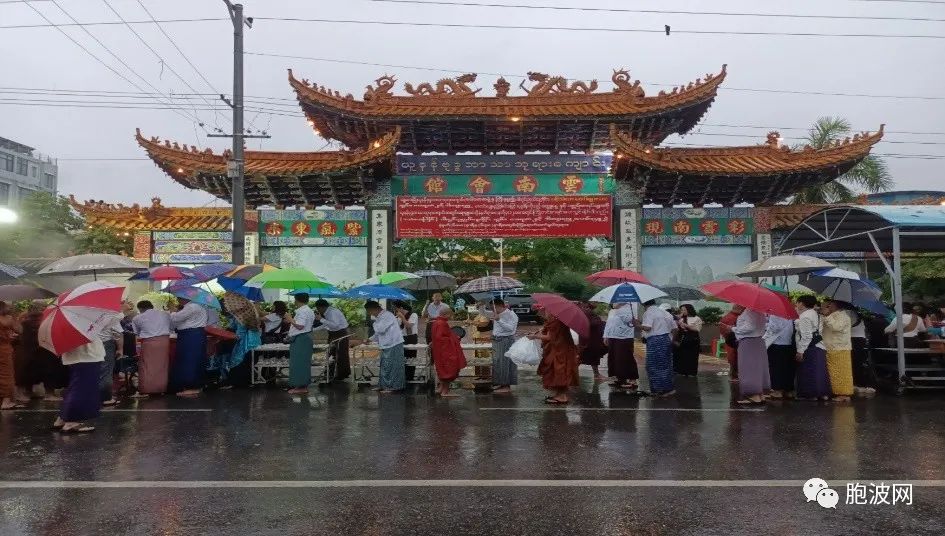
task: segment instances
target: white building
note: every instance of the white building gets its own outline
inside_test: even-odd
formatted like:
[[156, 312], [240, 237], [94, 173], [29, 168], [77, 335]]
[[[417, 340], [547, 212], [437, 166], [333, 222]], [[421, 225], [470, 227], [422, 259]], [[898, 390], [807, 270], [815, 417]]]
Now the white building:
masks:
[[0, 207], [16, 208], [22, 200], [30, 195], [35, 191], [45, 191], [55, 193], [57, 189], [58, 166], [56, 160], [36, 152], [30, 147], [5, 138], [0, 137]]

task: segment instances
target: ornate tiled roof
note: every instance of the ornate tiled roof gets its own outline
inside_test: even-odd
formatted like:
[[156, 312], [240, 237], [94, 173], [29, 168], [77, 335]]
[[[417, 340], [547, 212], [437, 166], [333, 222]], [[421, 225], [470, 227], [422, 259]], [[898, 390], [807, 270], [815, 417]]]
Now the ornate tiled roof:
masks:
[[612, 137], [615, 143], [614, 176], [619, 180], [631, 181], [640, 188], [644, 201], [663, 204], [693, 203], [697, 205], [713, 202], [728, 204], [743, 202], [765, 205], [773, 204], [806, 187], [830, 181], [843, 174], [868, 155], [871, 147], [882, 138], [883, 130], [881, 125], [879, 132], [859, 134], [821, 149], [806, 147], [796, 150], [779, 144], [780, 136], [777, 132], [769, 133], [766, 143], [756, 146], [700, 148], [656, 148], [639, 142], [631, 136], [612, 127]]
[[[372, 189], [375, 174], [390, 174], [394, 153], [400, 134], [399, 129], [395, 128], [371, 142], [366, 148], [351, 151], [293, 152], [245, 151], [246, 201], [249, 206], [272, 205], [282, 206], [293, 205], [305, 206], [355, 204], [361, 200], [365, 192]], [[158, 166], [185, 187], [204, 190], [223, 199], [230, 200], [230, 180], [226, 176], [227, 161], [232, 157], [229, 150], [217, 155], [208, 149], [201, 151], [194, 147], [142, 136], [139, 129], [135, 138]]]
[[[91, 200], [80, 202], [70, 195], [70, 203], [85, 219], [88, 225], [105, 227], [120, 231], [148, 230], [167, 231], [229, 231], [232, 223], [232, 209], [228, 207], [216, 208], [170, 208], [162, 206], [160, 198], [152, 198], [150, 207], [142, 207], [137, 204], [130, 206], [119, 204], [109, 204], [102, 201]], [[246, 211], [247, 228], [254, 228], [257, 217], [256, 211]]]
[[753, 146], [696, 148], [656, 148], [642, 144], [622, 132], [614, 132], [616, 152], [622, 157], [645, 166], [663, 170], [703, 175], [767, 175], [804, 172], [843, 165], [852, 162], [857, 162], [869, 154], [871, 147], [881, 139], [883, 134], [883, 124], [876, 133], [861, 133], [821, 149], [815, 149], [807, 146], [799, 150], [792, 150], [788, 145], [779, 145], [780, 135], [777, 131], [769, 133], [764, 144]]
[[658, 143], [671, 133], [684, 133], [695, 125], [711, 104], [726, 73], [724, 65], [720, 74], [706, 74], [704, 79], [650, 96], [646, 95], [638, 80], [632, 81], [627, 70], [615, 71], [612, 78], [614, 89], [608, 92], [596, 92], [598, 81], [583, 82], [533, 72], [527, 73], [531, 87], [520, 84], [526, 95], [510, 95], [511, 84], [501, 78], [494, 84], [496, 96], [480, 96], [480, 90], [470, 87], [478, 75], [468, 74], [452, 79], [441, 79], [436, 84], [404, 85], [406, 95], [394, 95], [396, 78], [385, 75], [367, 88], [362, 100], [295, 78], [290, 69], [289, 80], [310, 123], [323, 136], [340, 141], [351, 147], [362, 147], [372, 138], [396, 125], [403, 129], [399, 150], [406, 152], [517, 151], [562, 151], [607, 149], [609, 145], [608, 124], [613, 123], [647, 142]]

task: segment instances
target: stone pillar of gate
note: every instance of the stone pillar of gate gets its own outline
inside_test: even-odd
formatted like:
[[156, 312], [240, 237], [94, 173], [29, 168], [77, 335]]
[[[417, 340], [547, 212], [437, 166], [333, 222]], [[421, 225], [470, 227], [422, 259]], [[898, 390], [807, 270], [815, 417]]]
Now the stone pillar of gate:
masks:
[[772, 216], [770, 207], [756, 207], [753, 211], [753, 215], [754, 223], [753, 227], [755, 232], [753, 243], [754, 247], [754, 260], [765, 260], [773, 255], [773, 246], [771, 230], [771, 220]]
[[614, 196], [614, 239], [616, 250], [616, 263], [618, 267], [639, 272], [642, 268], [641, 255], [640, 223], [642, 215], [642, 198], [637, 187], [632, 182], [617, 181]]
[[393, 223], [394, 211], [393, 198], [391, 190], [391, 180], [379, 180], [375, 191], [366, 198], [365, 205], [369, 227], [368, 234], [368, 267], [367, 271], [368, 277], [377, 276], [390, 270], [393, 241]]

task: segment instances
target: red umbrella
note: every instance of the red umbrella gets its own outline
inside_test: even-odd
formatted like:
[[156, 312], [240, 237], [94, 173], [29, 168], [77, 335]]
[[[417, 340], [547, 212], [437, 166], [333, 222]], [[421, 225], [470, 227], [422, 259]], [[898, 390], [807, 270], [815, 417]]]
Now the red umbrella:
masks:
[[187, 279], [198, 279], [198, 275], [191, 269], [175, 266], [159, 266], [138, 273], [130, 277], [129, 280], [171, 281], [175, 281]]
[[586, 277], [587, 281], [596, 285], [605, 287], [621, 283], [634, 282], [652, 284], [644, 275], [630, 270], [616, 269], [609, 269], [592, 274]]
[[786, 296], [763, 287], [755, 283], [733, 280], [711, 282], [704, 285], [700, 288], [707, 293], [734, 304], [740, 305], [748, 309], [789, 319], [797, 319], [798, 315], [790, 301]]
[[61, 294], [51, 306], [44, 311], [38, 334], [39, 345], [59, 355], [88, 343], [116, 318], [115, 314], [121, 310], [121, 300], [124, 287], [101, 281], [97, 281], [84, 284], [71, 291]]
[[588, 337], [590, 329], [588, 318], [586, 314], [579, 306], [563, 297], [555, 294], [545, 293], [536, 293], [532, 295], [533, 304], [543, 309], [549, 314], [554, 316], [571, 329], [578, 333], [579, 336]]

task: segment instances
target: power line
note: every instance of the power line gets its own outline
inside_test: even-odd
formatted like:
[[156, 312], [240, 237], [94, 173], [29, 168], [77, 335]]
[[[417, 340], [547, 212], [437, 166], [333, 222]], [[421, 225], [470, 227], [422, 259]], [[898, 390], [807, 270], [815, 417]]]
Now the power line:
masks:
[[[403, 21], [383, 21], [367, 20], [278, 17], [255, 17], [260, 21], [297, 22], [306, 22], [340, 24], [359, 24], [372, 25], [485, 29], [518, 30], [568, 31], [581, 32], [634, 33], [649, 33], [662, 34], [666, 33], [666, 29], [594, 27], [512, 25]], [[777, 36], [812, 37], [835, 37], [880, 38], [935, 39], [945, 39], [945, 35], [897, 34], [884, 34], [852, 33], [848, 34], [809, 32], [782, 32], [735, 30], [680, 30], [672, 29], [673, 34], [708, 35]]]
[[[666, 34], [665, 28], [623, 28], [601, 27], [544, 26], [452, 23], [409, 21], [392, 21], [283, 17], [254, 17], [258, 21], [316, 23], [424, 27], [517, 30], [592, 32], [617, 33], [635, 33]], [[765, 36], [860, 38], [921, 39], [945, 39], [945, 35], [915, 34], [840, 33], [768, 31], [728, 30], [699, 30], [673, 29], [672, 34], [701, 35]], [[207, 18], [126, 21], [126, 24], [143, 24], [216, 21], [227, 20], [222, 18], [211, 17]], [[81, 27], [117, 25], [123, 23], [115, 21], [101, 21], [80, 23], [76, 21], [71, 24], [63, 24], [58, 26], [77, 26]], [[0, 29], [23, 29], [56, 26], [51, 24], [24, 24], [0, 26]]]
[[429, 0], [367, 0], [375, 2], [401, 4], [430, 5], [468, 7], [476, 7], [525, 9], [609, 13], [669, 14], [674, 15], [724, 16], [778, 18], [813, 19], [859, 20], [906, 21], [945, 22], [945, 19], [917, 17], [872, 16], [858, 15], [819, 15], [801, 14], [733, 12], [639, 9], [586, 7], [543, 5], [487, 3], [460, 1]]
[[[126, 26], [135, 36], [161, 63], [164, 66], [189, 89], [196, 94], [197, 90], [175, 70], [131, 25], [126, 23]], [[125, 22], [125, 20], [119, 12], [110, 4], [108, 0], [103, 0], [106, 6], [117, 16], [120, 21]], [[207, 99], [201, 96], [201, 100], [209, 107], [211, 106]], [[215, 117], [219, 118], [221, 115], [219, 112], [215, 112]]]
[[[52, 23], [50, 19], [38, 9], [30, 3], [26, 3], [26, 5], [35, 12], [42, 18], [48, 22], [58, 31], [87, 54], [116, 75], [140, 91], [145, 91], [142, 87], [130, 79], [103, 60], [58, 26]], [[174, 111], [190, 121], [191, 117], [178, 111]], [[61, 11], [63, 9], [56, 4]], [[160, 101], [160, 99], [154, 99]]]

